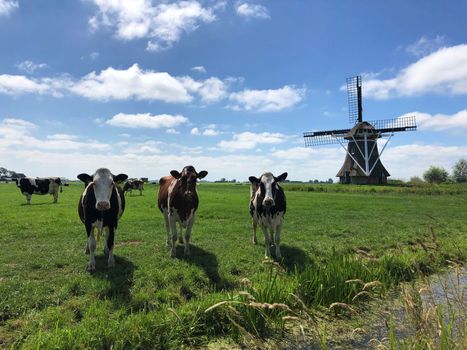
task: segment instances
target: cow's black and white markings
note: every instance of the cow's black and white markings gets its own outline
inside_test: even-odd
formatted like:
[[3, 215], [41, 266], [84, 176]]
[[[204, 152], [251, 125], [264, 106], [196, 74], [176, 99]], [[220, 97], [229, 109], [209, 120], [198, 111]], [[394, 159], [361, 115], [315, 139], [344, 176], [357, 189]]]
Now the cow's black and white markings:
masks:
[[180, 243], [183, 243], [182, 228], [185, 228], [184, 242], [185, 246], [184, 251], [185, 255], [190, 255], [189, 242], [192, 229], [195, 219], [195, 214], [198, 207], [199, 201], [196, 189], [197, 180], [205, 177], [209, 172], [201, 170], [198, 174], [193, 166], [185, 166], [180, 174], [177, 170], [171, 170], [171, 176], [165, 176], [159, 180], [160, 187], [158, 195], [158, 206], [164, 216], [166, 229], [166, 243], [170, 248], [170, 253], [171, 257], [176, 257], [176, 251], [177, 229], [176, 224], [178, 223], [180, 228], [179, 237]]
[[53, 195], [55, 204], [58, 200], [59, 187], [62, 193], [62, 185], [61, 181], [59, 177], [37, 178], [26, 178], [16, 179], [16, 184], [18, 188], [20, 188], [21, 193], [26, 196], [27, 204], [30, 204], [32, 194], [37, 194], [42, 195], [49, 194]]
[[132, 190], [139, 190], [141, 196], [144, 189], [144, 182], [140, 180], [131, 179], [126, 182], [123, 188], [125, 195], [128, 191], [129, 192], [131, 196]]
[[256, 229], [258, 224], [264, 233], [265, 241], [265, 254], [266, 258], [271, 258], [270, 247], [271, 243], [275, 244], [276, 258], [281, 258], [280, 245], [280, 235], [284, 221], [284, 217], [286, 210], [286, 199], [283, 189], [279, 186], [279, 182], [284, 181], [288, 173], [284, 173], [276, 178], [272, 173], [269, 172], [262, 174], [259, 179], [253, 176], [248, 177], [251, 183], [250, 194], [250, 212], [253, 222], [253, 242], [257, 244]]
[[97, 229], [97, 236], [98, 238], [104, 228], [106, 232], [106, 242], [104, 250], [104, 254], [108, 254], [108, 267], [113, 267], [115, 263], [113, 254], [114, 240], [119, 220], [123, 213], [125, 208], [125, 198], [123, 192], [118, 183], [124, 181], [129, 177], [125, 174], [113, 175], [108, 168], [99, 168], [92, 176], [85, 173], [79, 174], [77, 178], [85, 183], [85, 189], [80, 198], [78, 206], [78, 212], [81, 220], [85, 226], [87, 237], [87, 242], [86, 251], [89, 255], [89, 261], [87, 269], [90, 272], [95, 270], [95, 256], [96, 240], [94, 236], [94, 229]]

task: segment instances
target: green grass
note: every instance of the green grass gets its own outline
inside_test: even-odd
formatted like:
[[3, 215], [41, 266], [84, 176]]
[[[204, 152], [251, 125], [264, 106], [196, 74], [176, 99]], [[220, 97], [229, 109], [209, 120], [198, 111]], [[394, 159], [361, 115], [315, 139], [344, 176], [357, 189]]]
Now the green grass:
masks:
[[[14, 184], [0, 184], [0, 347], [29, 348], [193, 348], [205, 345], [218, 338], [232, 338], [239, 342], [251, 335], [265, 340], [288, 331], [283, 319], [287, 316], [303, 317], [303, 307], [326, 308], [336, 302], [358, 304], [361, 298], [351, 301], [364, 287], [346, 281], [360, 278], [364, 284], [378, 279], [382, 285], [378, 293], [401, 281], [414, 278], [417, 273], [431, 273], [442, 267], [446, 259], [465, 261], [467, 252], [466, 186], [444, 187], [440, 190], [415, 192], [410, 188], [349, 186], [340, 191], [297, 189], [293, 183], [285, 186], [288, 208], [281, 241], [282, 260], [280, 270], [263, 263], [264, 253], [263, 238], [259, 237], [260, 245], [251, 244], [252, 229], [248, 210], [249, 186], [243, 185], [201, 183], [198, 189], [200, 204], [192, 236], [191, 258], [184, 258], [182, 245], [177, 248], [178, 259], [171, 259], [165, 246], [165, 230], [162, 216], [156, 207], [156, 185], [147, 185], [143, 196], [127, 196], [127, 206], [116, 236], [116, 267], [108, 270], [103, 252], [103, 239], [98, 243], [95, 274], [87, 274], [86, 235], [77, 213], [77, 201], [84, 186], [74, 182], [59, 195], [59, 204], [52, 204], [52, 196], [33, 196], [30, 207]], [[291, 310], [269, 307], [275, 303], [285, 303]], [[209, 307], [223, 300], [229, 302], [207, 312]], [[252, 282], [247, 286], [239, 281], [245, 278]], [[301, 305], [293, 294], [306, 304]], [[430, 225], [435, 233], [432, 238]]]

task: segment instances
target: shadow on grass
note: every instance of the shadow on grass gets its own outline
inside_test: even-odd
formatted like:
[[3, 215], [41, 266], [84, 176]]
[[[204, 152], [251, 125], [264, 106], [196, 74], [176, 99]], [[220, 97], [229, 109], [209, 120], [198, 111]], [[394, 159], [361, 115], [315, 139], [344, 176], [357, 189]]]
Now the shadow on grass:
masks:
[[304, 250], [296, 247], [285, 245], [281, 245], [280, 247], [282, 258], [280, 262], [282, 267], [288, 272], [294, 272], [296, 268], [299, 272], [304, 270], [308, 266], [313, 263], [313, 262]]
[[181, 259], [191, 264], [197, 265], [199, 267], [203, 269], [206, 275], [214, 286], [217, 291], [222, 290], [231, 289], [235, 288], [233, 284], [220, 276], [218, 270], [219, 266], [217, 258], [214, 254], [196, 246], [190, 244], [190, 248], [191, 256], [184, 256], [184, 245], [178, 245], [176, 255]]
[[133, 275], [135, 268], [133, 263], [125, 258], [114, 255], [115, 261], [115, 265], [112, 269], [107, 267], [107, 256], [99, 254], [95, 256], [96, 264], [96, 271], [92, 273], [92, 277], [110, 281], [110, 286], [102, 291], [99, 296], [102, 299], [109, 299], [118, 304], [122, 303], [127, 304], [131, 298], [130, 290], [133, 284]]
[[29, 204], [25, 203], [21, 203], [20, 206], [33, 206], [50, 205], [56, 204], [58, 203], [51, 202], [47, 202], [45, 203], [33, 203]]

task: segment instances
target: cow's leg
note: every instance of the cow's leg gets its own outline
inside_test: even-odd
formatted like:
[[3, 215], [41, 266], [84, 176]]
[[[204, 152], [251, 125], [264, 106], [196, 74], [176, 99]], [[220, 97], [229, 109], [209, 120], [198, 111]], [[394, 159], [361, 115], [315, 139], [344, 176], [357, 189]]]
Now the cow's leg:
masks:
[[187, 257], [188, 256], [192, 253], [190, 253], [189, 243], [191, 235], [192, 228], [195, 220], [195, 216], [193, 215], [191, 219], [188, 221], [186, 230], [185, 231], [185, 240], [184, 244], [185, 244], [184, 253]]
[[109, 230], [110, 231], [108, 226], [104, 227], [106, 228], [103, 228], [104, 235], [106, 240], [106, 244], [104, 246], [104, 255], [105, 255], [109, 254], [109, 250], [107, 242], [108, 242], [110, 232], [109, 234]]
[[27, 204], [30, 204], [32, 195], [28, 193], [25, 195], [27, 200]]
[[53, 196], [54, 198], [54, 202], [52, 203], [57, 203], [58, 199], [58, 188], [54, 191]]
[[88, 239], [89, 261], [87, 269], [87, 271], [91, 272], [95, 270], [95, 255], [96, 241], [94, 237], [94, 232], [92, 224], [88, 223], [90, 224], [86, 224], [86, 230], [88, 238]]
[[169, 214], [169, 218], [170, 222], [172, 236], [171, 239], [171, 251], [170, 256], [172, 257], [176, 257], [176, 247], [177, 233], [176, 220], [174, 216]]
[[184, 243], [183, 236], [183, 227], [181, 222], [179, 222], [179, 223], [178, 240], [180, 244], [183, 244]]
[[116, 231], [114, 227], [108, 227], [108, 231], [107, 238], [106, 246], [108, 251], [108, 268], [113, 267], [115, 266], [115, 262], [113, 253], [114, 243], [115, 233]]
[[274, 240], [275, 244], [276, 258], [279, 259], [281, 258], [280, 245], [280, 235], [282, 228], [282, 224], [277, 225]]
[[142, 189], [139, 189], [140, 192], [140, 196], [142, 196]]
[[261, 226], [265, 239], [265, 258], [270, 258], [271, 256], [270, 250], [270, 246], [271, 242], [269, 233], [267, 227]]
[[169, 218], [168, 211], [169, 210], [165, 209], [164, 208], [163, 213], [165, 223], [166, 233], [166, 246], [169, 247], [170, 245], [170, 239], [171, 241], [170, 234], [170, 222]]
[[253, 227], [253, 244], [257, 244], [258, 243], [257, 238], [257, 222], [253, 217], [252, 221]]

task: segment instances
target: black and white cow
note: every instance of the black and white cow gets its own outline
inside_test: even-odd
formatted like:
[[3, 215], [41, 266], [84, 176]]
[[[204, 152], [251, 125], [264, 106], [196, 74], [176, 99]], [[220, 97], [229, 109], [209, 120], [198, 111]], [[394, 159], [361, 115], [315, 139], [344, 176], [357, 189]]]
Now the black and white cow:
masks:
[[122, 190], [118, 184], [129, 177], [125, 174], [113, 175], [109, 169], [103, 168], [99, 168], [92, 176], [85, 173], [79, 174], [77, 177], [86, 184], [85, 189], [80, 198], [78, 206], [78, 212], [81, 220], [85, 226], [87, 237], [86, 253], [89, 254], [89, 262], [87, 270], [91, 272], [95, 270], [95, 256], [96, 240], [94, 236], [94, 229], [97, 229], [97, 236], [98, 238], [104, 228], [106, 232], [106, 243], [104, 249], [104, 254], [108, 254], [108, 267], [113, 267], [115, 263], [113, 253], [114, 239], [119, 220], [123, 213], [125, 208], [125, 198]]
[[259, 224], [265, 236], [265, 254], [266, 258], [271, 258], [270, 245], [274, 242], [276, 250], [276, 258], [281, 258], [280, 245], [280, 235], [284, 221], [284, 217], [286, 210], [286, 199], [283, 189], [279, 186], [279, 182], [283, 181], [288, 177], [286, 172], [277, 177], [268, 171], [257, 178], [251, 175], [249, 178], [251, 185], [250, 212], [253, 222], [253, 242], [257, 244], [256, 229]]
[[49, 194], [53, 195], [54, 199], [54, 203], [57, 203], [58, 197], [59, 187], [62, 193], [62, 185], [61, 181], [59, 177], [39, 178], [26, 178], [16, 179], [16, 184], [18, 188], [20, 188], [22, 194], [26, 196], [27, 204], [30, 204], [32, 194], [37, 194], [42, 195]]
[[184, 251], [185, 255], [190, 255], [189, 242], [193, 225], [195, 220], [195, 213], [198, 207], [199, 201], [196, 189], [197, 180], [205, 177], [209, 173], [205, 170], [198, 173], [193, 166], [185, 166], [181, 173], [175, 170], [170, 171], [171, 176], [165, 176], [159, 180], [160, 187], [158, 195], [158, 206], [164, 217], [166, 229], [166, 243], [170, 250], [171, 257], [176, 257], [177, 223], [180, 225], [179, 240], [183, 244], [182, 232], [182, 228], [185, 228], [184, 242], [185, 246]]
[[141, 196], [144, 189], [144, 182], [140, 180], [132, 179], [133, 180], [128, 180], [125, 184], [123, 188], [123, 192], [126, 194], [128, 192], [129, 192], [131, 196], [132, 190], [139, 190]]

